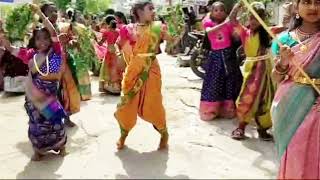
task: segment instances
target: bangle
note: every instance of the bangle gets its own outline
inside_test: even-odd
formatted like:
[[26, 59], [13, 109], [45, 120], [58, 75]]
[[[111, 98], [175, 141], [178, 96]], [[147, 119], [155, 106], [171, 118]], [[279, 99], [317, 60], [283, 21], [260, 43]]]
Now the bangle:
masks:
[[289, 65], [288, 65], [284, 67], [279, 63], [277, 63], [275, 67], [275, 71], [280, 75], [284, 75], [288, 73], [289, 69]]

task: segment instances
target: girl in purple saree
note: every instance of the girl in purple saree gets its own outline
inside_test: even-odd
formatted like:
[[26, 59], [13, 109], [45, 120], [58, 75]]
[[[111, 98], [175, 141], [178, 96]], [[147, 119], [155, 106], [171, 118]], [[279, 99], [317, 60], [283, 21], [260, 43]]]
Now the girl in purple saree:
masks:
[[3, 46], [14, 55], [22, 60], [26, 64], [29, 66], [29, 73], [26, 85], [26, 97], [25, 108], [29, 118], [29, 126], [28, 135], [34, 149], [34, 153], [32, 160], [37, 161], [42, 159], [40, 158], [52, 149], [62, 155], [66, 155], [65, 146], [67, 138], [64, 127], [63, 120], [66, 116], [65, 112], [57, 97], [58, 89], [58, 84], [61, 77], [62, 49], [54, 28], [50, 21], [45, 16], [37, 5], [30, 5], [31, 9], [41, 17], [45, 28], [38, 29], [34, 30], [30, 43], [31, 47], [25, 48], [14, 48], [10, 43], [2, 34], [0, 37], [0, 41]]

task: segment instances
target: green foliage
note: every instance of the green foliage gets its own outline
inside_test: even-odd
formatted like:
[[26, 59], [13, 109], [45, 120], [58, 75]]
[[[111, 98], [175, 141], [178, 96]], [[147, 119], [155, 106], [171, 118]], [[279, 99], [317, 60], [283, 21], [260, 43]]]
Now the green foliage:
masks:
[[19, 41], [23, 41], [27, 34], [34, 19], [33, 13], [27, 4], [24, 5], [20, 6], [19, 6], [15, 8], [11, 11], [8, 14], [5, 21], [4, 29], [6, 33], [6, 35], [9, 39], [12, 42]]
[[68, 7], [68, 6], [71, 2], [71, 0], [49, 0], [52, 2], [56, 5], [58, 9], [65, 11]]
[[80, 49], [69, 49], [69, 52], [74, 55], [75, 60], [76, 58], [77, 70], [78, 68], [80, 74], [88, 71], [88, 69], [91, 69], [92, 65], [98, 61], [97, 57], [96, 56], [94, 48], [91, 42], [94, 37], [94, 33], [88, 28], [82, 27], [77, 27], [79, 28], [75, 28], [77, 36], [78, 36], [78, 44], [80, 45]]
[[163, 7], [163, 8], [158, 10], [158, 14], [164, 18], [168, 26], [168, 31], [170, 35], [174, 36], [181, 35], [184, 29], [184, 19], [183, 15], [182, 6], [181, 4], [177, 4], [176, 6], [170, 7]]
[[0, 5], [0, 18], [3, 19], [7, 16], [7, 14], [11, 12], [14, 7], [11, 5]]
[[108, 9], [112, 3], [112, 0], [77, 0], [75, 7], [77, 10], [84, 14], [97, 14], [104, 11]]

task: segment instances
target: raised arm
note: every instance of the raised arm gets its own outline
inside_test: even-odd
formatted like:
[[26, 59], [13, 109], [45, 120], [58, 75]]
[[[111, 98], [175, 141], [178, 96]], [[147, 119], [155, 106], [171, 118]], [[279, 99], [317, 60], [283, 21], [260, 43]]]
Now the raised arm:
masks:
[[16, 48], [10, 44], [12, 43], [7, 39], [3, 33], [0, 33], [0, 45], [4, 47], [5, 49], [11, 53], [13, 53]]
[[34, 50], [32, 49], [23, 48], [19, 48], [12, 46], [10, 42], [5, 36], [5, 35], [0, 33], [0, 46], [2, 46], [13, 55], [17, 57], [21, 60], [24, 62], [22, 63], [28, 64], [29, 60], [31, 59], [34, 52]]
[[35, 13], [39, 16], [42, 21], [44, 25], [48, 30], [52, 38], [57, 38], [57, 33], [53, 25], [49, 20], [42, 12], [39, 6], [35, 4], [30, 4], [30, 7], [34, 13]]
[[230, 22], [234, 23], [238, 23], [237, 16], [239, 12], [243, 6], [244, 5], [240, 2], [236, 3], [238, 4], [235, 4], [229, 16]]
[[213, 27], [208, 27], [205, 29], [207, 33], [215, 32], [219, 30], [225, 25], [229, 22], [229, 19], [226, 19], [224, 22], [217, 25]]

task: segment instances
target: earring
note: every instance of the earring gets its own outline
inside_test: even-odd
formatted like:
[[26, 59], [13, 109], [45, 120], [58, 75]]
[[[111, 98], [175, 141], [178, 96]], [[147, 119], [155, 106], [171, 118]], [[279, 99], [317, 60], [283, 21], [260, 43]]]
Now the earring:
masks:
[[296, 15], [296, 19], [300, 19], [300, 15], [297, 13]]

